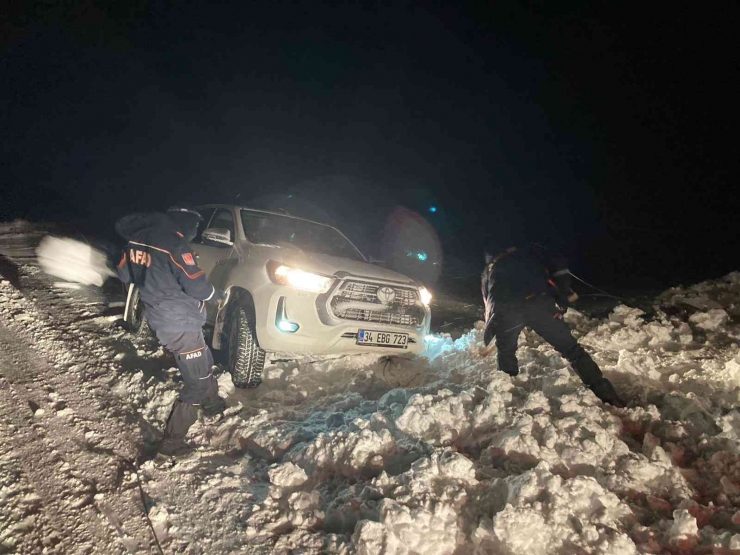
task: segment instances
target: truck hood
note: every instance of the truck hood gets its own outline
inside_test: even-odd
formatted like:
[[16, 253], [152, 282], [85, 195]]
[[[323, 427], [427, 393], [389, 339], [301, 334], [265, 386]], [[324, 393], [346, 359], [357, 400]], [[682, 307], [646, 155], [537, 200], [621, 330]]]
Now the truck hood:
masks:
[[318, 273], [323, 275], [339, 277], [362, 277], [385, 281], [401, 283], [407, 285], [418, 285], [414, 280], [400, 273], [369, 263], [317, 253], [301, 251], [295, 249], [262, 245], [258, 248], [274, 250], [274, 254], [270, 253], [270, 258], [290, 266], [294, 266], [303, 270]]

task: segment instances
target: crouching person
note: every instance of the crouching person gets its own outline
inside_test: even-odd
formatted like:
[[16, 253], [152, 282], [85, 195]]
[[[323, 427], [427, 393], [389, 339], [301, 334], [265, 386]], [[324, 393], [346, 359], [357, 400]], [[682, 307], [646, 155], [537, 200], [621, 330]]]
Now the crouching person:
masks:
[[226, 405], [218, 394], [218, 385], [212, 371], [214, 359], [204, 340], [202, 328], [206, 320], [205, 302], [222, 297], [207, 280], [188, 244], [195, 236], [201, 217], [199, 213], [183, 207], [174, 207], [164, 213], [137, 213], [126, 216], [116, 223], [116, 230], [128, 243], [118, 266], [119, 277], [125, 284], [134, 283], [139, 289], [146, 319], [163, 347], [173, 353], [182, 376], [183, 386], [169, 416], [163, 438], [158, 450], [163, 455], [181, 455], [193, 449], [185, 440], [188, 430], [197, 419], [199, 407], [211, 415], [223, 411]]

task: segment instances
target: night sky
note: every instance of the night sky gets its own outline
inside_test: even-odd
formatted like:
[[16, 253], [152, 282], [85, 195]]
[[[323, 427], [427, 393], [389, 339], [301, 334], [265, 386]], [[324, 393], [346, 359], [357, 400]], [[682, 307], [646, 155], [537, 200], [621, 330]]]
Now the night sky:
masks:
[[392, 207], [403, 206], [423, 214], [438, 231], [450, 274], [477, 271], [486, 241], [537, 239], [567, 252], [574, 270], [601, 284], [619, 288], [660, 286], [719, 276], [740, 266], [738, 220], [740, 197], [735, 191], [740, 173], [740, 76], [737, 31], [740, 25], [738, 2], [708, 3], [553, 2], [423, 3], [241, 2], [215, 7], [199, 2], [39, 3], [15, 1], [1, 23], [0, 94], [2, 135], [0, 221], [17, 218], [72, 222], [108, 235], [116, 218], [132, 210], [160, 210], [177, 202], [237, 202], [274, 207], [336, 223], [371, 254]]

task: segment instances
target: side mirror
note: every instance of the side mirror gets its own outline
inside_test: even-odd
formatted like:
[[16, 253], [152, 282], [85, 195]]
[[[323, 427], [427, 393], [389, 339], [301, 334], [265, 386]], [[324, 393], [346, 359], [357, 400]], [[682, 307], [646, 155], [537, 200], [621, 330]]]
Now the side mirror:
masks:
[[209, 228], [202, 233], [202, 240], [204, 241], [226, 246], [233, 246], [233, 242], [231, 239], [231, 234], [230, 230], [223, 228]]

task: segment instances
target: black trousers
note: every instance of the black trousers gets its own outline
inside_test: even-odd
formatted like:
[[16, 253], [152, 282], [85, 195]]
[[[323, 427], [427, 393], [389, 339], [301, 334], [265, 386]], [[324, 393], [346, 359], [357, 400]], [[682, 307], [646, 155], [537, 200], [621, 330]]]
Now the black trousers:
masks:
[[554, 301], [549, 296], [541, 295], [527, 300], [525, 299], [496, 304], [491, 324], [496, 335], [496, 344], [498, 351], [498, 369], [514, 376], [519, 372], [516, 353], [519, 334], [525, 326], [529, 327], [549, 343], [565, 358], [570, 362], [573, 368], [585, 384], [591, 388], [598, 387], [604, 379], [598, 366], [572, 335], [569, 327], [562, 319]]
[[179, 440], [185, 437], [190, 427], [197, 419], [198, 406], [206, 400], [214, 400], [218, 398], [218, 384], [212, 372], [213, 362], [212, 354], [205, 343], [203, 332], [199, 331], [171, 332], [158, 331], [157, 336], [162, 346], [174, 354], [182, 377], [184, 386], [181, 391], [179, 398], [174, 405], [166, 426], [165, 437], [175, 440]]
[[206, 399], [215, 387], [217, 393], [216, 380], [212, 374], [213, 358], [210, 350], [205, 343], [202, 331], [168, 332], [157, 331], [157, 336], [162, 346], [174, 354], [182, 377], [184, 386], [180, 394], [180, 400], [186, 403], [197, 405]]

